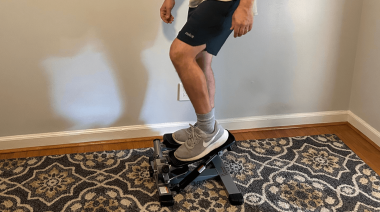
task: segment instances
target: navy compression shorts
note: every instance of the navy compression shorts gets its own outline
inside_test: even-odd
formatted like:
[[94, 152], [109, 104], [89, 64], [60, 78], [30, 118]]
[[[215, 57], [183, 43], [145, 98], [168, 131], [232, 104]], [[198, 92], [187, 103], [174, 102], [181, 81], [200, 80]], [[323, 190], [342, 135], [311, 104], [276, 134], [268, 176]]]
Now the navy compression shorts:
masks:
[[177, 37], [180, 40], [192, 46], [197, 46], [201, 45], [206, 44], [206, 51], [212, 55], [216, 56], [233, 30], [230, 30], [232, 23], [232, 16], [239, 4], [240, 0], [228, 1], [228, 2], [213, 0], [205, 0], [195, 8], [189, 8], [188, 17], [187, 22], [179, 33]]

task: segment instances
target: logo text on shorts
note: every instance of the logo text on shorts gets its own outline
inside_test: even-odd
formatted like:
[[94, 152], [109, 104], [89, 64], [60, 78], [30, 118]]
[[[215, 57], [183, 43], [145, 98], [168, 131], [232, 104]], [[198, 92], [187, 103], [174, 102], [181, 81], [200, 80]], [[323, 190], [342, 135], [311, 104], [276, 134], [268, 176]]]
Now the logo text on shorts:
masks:
[[188, 37], [194, 38], [194, 35], [190, 34], [192, 33], [185, 32], [185, 35], [190, 36]]

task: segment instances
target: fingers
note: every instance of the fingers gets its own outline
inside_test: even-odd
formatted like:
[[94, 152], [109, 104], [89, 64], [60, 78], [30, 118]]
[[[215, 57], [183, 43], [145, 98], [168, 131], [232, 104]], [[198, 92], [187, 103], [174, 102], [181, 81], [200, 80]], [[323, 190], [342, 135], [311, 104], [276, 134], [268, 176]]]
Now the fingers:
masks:
[[241, 26], [239, 27], [233, 26], [229, 29], [234, 30], [234, 37], [237, 38], [235, 37], [240, 37], [248, 33], [252, 28], [252, 25], [251, 27]]
[[165, 7], [161, 7], [160, 12], [160, 16], [162, 20], [166, 23], [168, 23], [168, 21], [167, 12]]
[[166, 16], [166, 23], [170, 23], [170, 24], [174, 21], [174, 17], [170, 14]]
[[234, 37], [237, 38], [235, 37], [240, 37], [246, 34], [250, 31], [251, 31], [252, 27], [252, 24], [237, 24], [233, 21], [232, 20], [232, 25], [230, 29], [230, 30], [234, 30]]
[[249, 25], [248, 30], [248, 32], [252, 30], [252, 25], [253, 24]]
[[251, 13], [247, 14], [246, 11], [236, 9], [236, 10], [233, 15], [232, 19], [232, 23], [231, 30], [234, 30], [234, 37], [240, 37], [248, 33], [252, 28], [253, 21], [253, 17]]
[[166, 23], [172, 23], [174, 20], [174, 18], [171, 13], [171, 9], [168, 9], [164, 4], [160, 9], [160, 15], [162, 20]]
[[166, 16], [165, 12], [163, 10], [162, 12], [162, 8], [160, 11], [160, 16], [162, 20], [166, 23], [167, 23]]
[[239, 31], [239, 35], [238, 36], [240, 37], [246, 34], [246, 32], [247, 32], [245, 27], [241, 27]]
[[244, 30], [245, 31], [243, 26], [239, 25], [234, 23], [234, 20], [232, 23], [232, 27], [229, 29], [234, 31], [234, 35], [235, 39], [236, 37], [240, 37], [245, 34]]
[[234, 37], [236, 38], [238, 35], [237, 27], [235, 23], [233, 22], [235, 21], [232, 21], [232, 25], [230, 29], [231, 30], [235, 31], [234, 32]]
[[164, 12], [161, 12], [161, 18], [165, 23], [169, 23], [168, 24], [173, 22], [174, 20], [174, 18], [170, 13], [168, 14]]

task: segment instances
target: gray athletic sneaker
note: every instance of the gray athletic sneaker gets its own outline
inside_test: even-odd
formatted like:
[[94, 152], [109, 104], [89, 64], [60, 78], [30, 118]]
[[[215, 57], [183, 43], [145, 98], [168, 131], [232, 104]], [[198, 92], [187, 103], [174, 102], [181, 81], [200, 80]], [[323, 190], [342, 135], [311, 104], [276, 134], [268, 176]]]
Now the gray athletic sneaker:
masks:
[[228, 137], [228, 131], [224, 129], [221, 125], [215, 122], [214, 132], [210, 134], [205, 133], [197, 127], [190, 125], [190, 132], [188, 140], [175, 151], [174, 154], [177, 159], [183, 161], [194, 161], [202, 158], [215, 149], [221, 146], [227, 141]]
[[188, 140], [190, 138], [191, 134], [192, 128], [197, 126], [197, 123], [195, 123], [194, 126], [190, 124], [189, 123], [190, 127], [188, 128], [179, 130], [173, 133], [172, 136], [173, 140], [179, 144], [184, 144], [186, 140]]

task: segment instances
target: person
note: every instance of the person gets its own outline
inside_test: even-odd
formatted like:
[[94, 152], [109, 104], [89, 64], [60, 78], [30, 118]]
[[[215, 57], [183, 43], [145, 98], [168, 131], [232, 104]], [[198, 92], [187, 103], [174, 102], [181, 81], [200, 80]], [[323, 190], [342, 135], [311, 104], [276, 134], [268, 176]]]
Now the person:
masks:
[[[187, 21], [175, 40], [172, 42], [169, 55], [195, 111], [197, 118], [197, 122], [188, 128], [179, 130], [172, 134], [173, 140], [182, 145], [173, 153], [177, 159], [183, 161], [194, 161], [202, 158], [214, 149], [222, 145], [227, 141], [229, 133], [216, 121], [214, 113], [215, 81], [211, 65], [212, 57], [216, 56], [230, 34], [234, 31], [234, 37], [240, 37], [247, 34], [252, 28], [254, 16], [252, 11], [256, 9], [256, 0], [190, 0], [189, 5], [188, 17]], [[160, 12], [161, 19], [166, 23], [172, 23], [174, 20], [171, 11], [175, 4], [175, 0], [164, 0]]]

